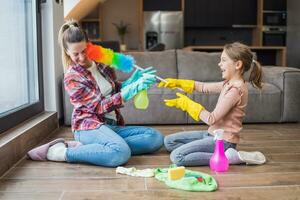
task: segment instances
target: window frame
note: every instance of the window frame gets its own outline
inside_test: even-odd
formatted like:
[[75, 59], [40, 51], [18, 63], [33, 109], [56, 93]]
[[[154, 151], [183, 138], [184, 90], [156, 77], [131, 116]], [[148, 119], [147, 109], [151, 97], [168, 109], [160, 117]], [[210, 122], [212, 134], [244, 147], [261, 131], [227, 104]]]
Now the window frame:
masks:
[[8, 114], [0, 118], [0, 134], [4, 132], [13, 127], [14, 127], [28, 119], [44, 111], [44, 97], [43, 76], [42, 54], [42, 41], [41, 20], [41, 1], [37, 0], [36, 5], [35, 11], [36, 13], [36, 21], [37, 43], [37, 62], [38, 74], [39, 96], [39, 101], [21, 109], [14, 112]]

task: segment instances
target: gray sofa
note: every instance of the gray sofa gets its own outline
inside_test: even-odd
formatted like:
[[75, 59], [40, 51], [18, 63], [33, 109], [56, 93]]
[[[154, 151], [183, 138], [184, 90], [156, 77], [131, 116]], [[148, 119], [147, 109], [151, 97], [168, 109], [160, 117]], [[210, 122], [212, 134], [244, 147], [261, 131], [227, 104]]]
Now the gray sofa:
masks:
[[[267, 66], [263, 66], [263, 79], [264, 85], [261, 91], [252, 87], [251, 84], [248, 84], [249, 94], [249, 100], [244, 121], [247, 123], [287, 122], [295, 122], [300, 121], [300, 91], [298, 88], [300, 85], [300, 70], [295, 68]], [[157, 74], [164, 78], [171, 77], [185, 79], [191, 79], [200, 81], [211, 82], [221, 81], [221, 73], [218, 64], [220, 57], [220, 53], [215, 53], [195, 52], [179, 50], [168, 50], [161, 52], [135, 52], [130, 53], [135, 59], [137, 64], [143, 67], [154, 66], [157, 70]], [[177, 91], [164, 88], [158, 88], [155, 86], [148, 91], [148, 95], [150, 102], [149, 107], [145, 110], [138, 110], [134, 108], [133, 101], [128, 101], [123, 109], [121, 110], [127, 124], [193, 124], [197, 123], [184, 112], [177, 109], [166, 107], [163, 103], [163, 99], [167, 99], [174, 98]], [[219, 94], [202, 94], [196, 92], [189, 96], [196, 101], [204, 105], [207, 110], [212, 111], [214, 108]], [[64, 94], [64, 110], [65, 124], [70, 126], [70, 120], [72, 109], [68, 96]], [[117, 72], [119, 79], [123, 81], [130, 75]], [[249, 73], [245, 73], [245, 78], [248, 80]]]

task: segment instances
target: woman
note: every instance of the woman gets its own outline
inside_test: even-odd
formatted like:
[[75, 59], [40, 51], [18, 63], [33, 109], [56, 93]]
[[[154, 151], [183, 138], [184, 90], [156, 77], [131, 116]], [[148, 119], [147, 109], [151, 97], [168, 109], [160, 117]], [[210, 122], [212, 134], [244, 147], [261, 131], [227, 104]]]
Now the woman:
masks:
[[109, 66], [89, 60], [86, 55], [88, 39], [86, 34], [76, 21], [67, 21], [61, 28], [59, 34], [59, 40], [62, 51], [62, 58], [65, 71], [64, 82], [65, 88], [70, 97], [70, 101], [74, 106], [72, 117], [72, 129], [76, 142], [66, 142], [60, 138], [49, 143], [36, 148], [28, 152], [28, 156], [34, 160], [41, 160], [64, 161], [73, 163], [82, 162], [102, 166], [113, 167], [121, 165], [127, 162], [132, 155], [151, 153], [159, 149], [163, 143], [163, 138], [162, 134], [153, 128], [138, 126], [124, 126], [124, 121], [119, 110], [123, 106], [125, 102], [131, 99], [138, 93], [143, 90], [148, 89], [156, 82], [155, 75], [155, 71], [150, 68], [141, 71], [137, 71], [127, 80], [121, 84], [116, 79], [115, 71]]

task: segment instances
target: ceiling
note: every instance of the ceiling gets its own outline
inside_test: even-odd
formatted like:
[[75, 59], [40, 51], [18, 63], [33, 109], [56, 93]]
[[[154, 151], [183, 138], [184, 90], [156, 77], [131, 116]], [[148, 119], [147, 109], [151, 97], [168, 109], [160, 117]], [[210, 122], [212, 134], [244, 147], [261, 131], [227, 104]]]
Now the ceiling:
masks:
[[73, 19], [78, 20], [78, 21], [82, 19], [86, 16], [92, 11], [101, 3], [105, 2], [107, 0], [65, 0], [64, 3], [65, 4], [64, 6], [68, 7], [67, 11], [64, 12], [66, 12], [64, 15], [65, 20], [69, 19]]

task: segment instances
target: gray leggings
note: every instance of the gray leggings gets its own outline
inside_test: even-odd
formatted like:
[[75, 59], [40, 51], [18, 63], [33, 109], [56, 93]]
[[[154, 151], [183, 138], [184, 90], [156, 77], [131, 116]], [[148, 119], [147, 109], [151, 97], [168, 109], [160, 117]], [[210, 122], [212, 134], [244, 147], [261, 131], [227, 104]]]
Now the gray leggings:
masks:
[[[166, 136], [164, 140], [164, 144], [167, 150], [171, 153], [170, 158], [172, 162], [179, 166], [192, 166], [205, 165], [209, 165], [210, 158], [213, 154], [215, 145], [214, 137], [206, 131], [189, 131], [187, 132], [180, 132], [170, 135]], [[229, 148], [236, 148], [236, 144], [231, 143], [224, 140], [224, 147], [226, 151]]]

